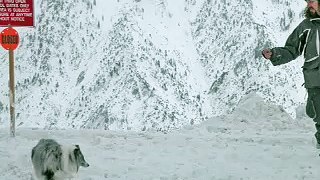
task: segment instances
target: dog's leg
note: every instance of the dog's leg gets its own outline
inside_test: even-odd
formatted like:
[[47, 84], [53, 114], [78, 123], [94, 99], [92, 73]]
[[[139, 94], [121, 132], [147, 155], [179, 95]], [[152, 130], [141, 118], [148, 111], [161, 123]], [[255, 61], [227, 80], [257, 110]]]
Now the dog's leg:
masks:
[[54, 172], [50, 170], [46, 170], [43, 174], [45, 176], [45, 180], [54, 180], [54, 177], [53, 179], [54, 175]]

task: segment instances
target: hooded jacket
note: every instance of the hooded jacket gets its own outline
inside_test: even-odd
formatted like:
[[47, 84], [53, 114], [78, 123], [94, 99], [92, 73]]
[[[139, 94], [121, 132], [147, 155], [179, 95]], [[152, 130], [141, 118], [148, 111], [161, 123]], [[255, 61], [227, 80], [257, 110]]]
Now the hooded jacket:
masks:
[[299, 56], [303, 54], [305, 61], [303, 67], [303, 71], [305, 83], [305, 87], [308, 88], [320, 87], [320, 71], [319, 67], [320, 63], [320, 18], [314, 18], [312, 19], [305, 19], [299, 24], [288, 38], [286, 42], [284, 47], [276, 47], [271, 49], [272, 53], [271, 60], [272, 64], [276, 66], [277, 65], [284, 64], [290, 61], [295, 59]]

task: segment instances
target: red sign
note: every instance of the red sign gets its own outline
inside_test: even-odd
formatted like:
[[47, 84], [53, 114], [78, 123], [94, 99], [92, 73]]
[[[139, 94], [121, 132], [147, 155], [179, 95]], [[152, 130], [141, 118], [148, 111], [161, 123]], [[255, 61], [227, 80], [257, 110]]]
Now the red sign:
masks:
[[0, 0], [0, 26], [8, 26], [9, 24], [12, 26], [28, 26], [33, 27], [34, 25], [34, 1], [32, 0]]
[[0, 42], [3, 48], [7, 50], [14, 50], [18, 47], [19, 43], [19, 35], [17, 31], [15, 29], [11, 28], [5, 28], [1, 33], [0, 38]]

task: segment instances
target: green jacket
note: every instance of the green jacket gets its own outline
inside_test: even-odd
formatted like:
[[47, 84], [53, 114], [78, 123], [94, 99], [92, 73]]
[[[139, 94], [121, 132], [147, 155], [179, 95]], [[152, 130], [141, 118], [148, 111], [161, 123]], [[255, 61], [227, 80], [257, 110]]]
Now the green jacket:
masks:
[[276, 47], [270, 50], [273, 52], [270, 60], [274, 66], [287, 63], [295, 59], [299, 56], [303, 54], [305, 61], [303, 67], [303, 71], [305, 83], [305, 87], [308, 88], [316, 87], [320, 87], [320, 71], [319, 67], [320, 61], [320, 18], [316, 18], [312, 19], [305, 19], [299, 24], [288, 38], [286, 42], [284, 47]]

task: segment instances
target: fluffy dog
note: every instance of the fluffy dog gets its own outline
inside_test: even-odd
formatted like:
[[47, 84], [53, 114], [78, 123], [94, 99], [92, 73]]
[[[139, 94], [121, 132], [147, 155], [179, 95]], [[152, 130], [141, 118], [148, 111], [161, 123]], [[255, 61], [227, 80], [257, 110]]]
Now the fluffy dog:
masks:
[[80, 149], [79, 145], [73, 145], [67, 146], [58, 144], [55, 140], [51, 139], [41, 139], [36, 146], [32, 149], [31, 158], [33, 166], [34, 172], [34, 176], [39, 180], [60, 180], [70, 178], [74, 178], [78, 171], [80, 166], [87, 167], [90, 165], [85, 161], [83, 154]]

